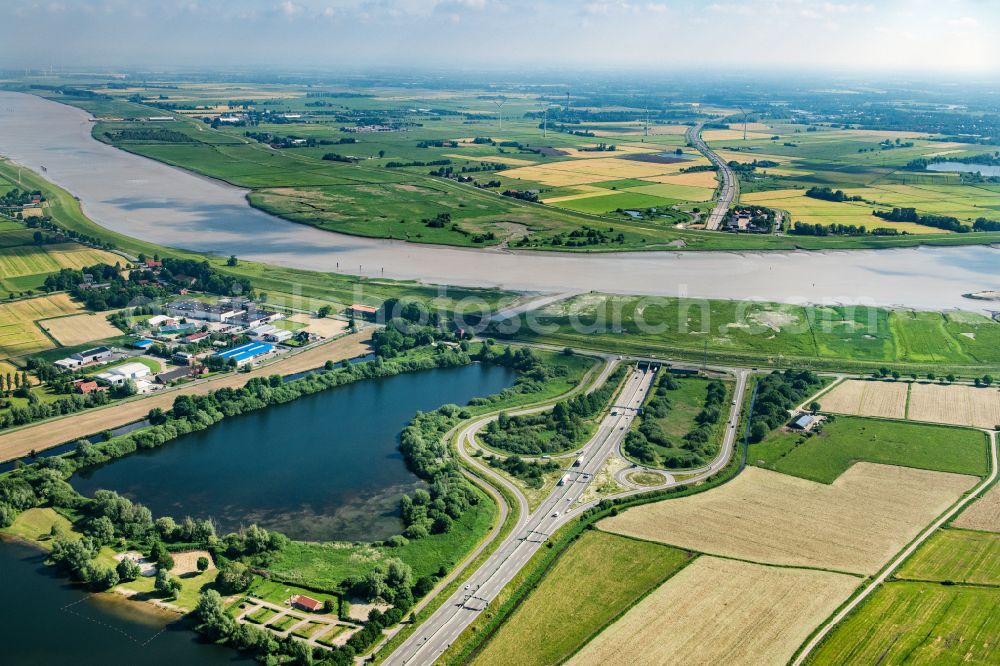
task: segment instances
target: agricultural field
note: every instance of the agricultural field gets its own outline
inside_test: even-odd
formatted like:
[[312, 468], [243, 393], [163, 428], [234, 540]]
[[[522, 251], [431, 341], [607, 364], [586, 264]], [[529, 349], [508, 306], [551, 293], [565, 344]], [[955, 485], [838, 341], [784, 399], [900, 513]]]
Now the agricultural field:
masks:
[[[703, 353], [720, 360], [775, 362], [793, 359], [842, 369], [847, 362], [878, 368], [882, 363], [908, 364], [912, 348], [936, 348], [936, 363], [966, 367], [969, 373], [981, 372], [981, 364], [1000, 364], [1000, 325], [982, 315], [933, 314], [942, 324], [926, 330], [918, 344], [909, 323], [892, 310], [859, 306], [800, 306], [787, 304], [655, 297], [635, 297], [590, 293], [553, 303], [531, 314], [534, 320], [545, 326], [520, 326], [517, 335], [522, 340], [644, 354]], [[882, 406], [887, 415], [901, 416], [899, 404]], [[913, 370], [925, 373], [931, 362], [922, 361]]]
[[[706, 129], [702, 135], [726, 159], [746, 163], [758, 159], [778, 163], [741, 178], [744, 201], [789, 210], [792, 220], [855, 223], [892, 228], [922, 237], [823, 237], [718, 234], [682, 228], [698, 218], [687, 213], [711, 200], [717, 184], [713, 171], [681, 172], [709, 162], [686, 144], [685, 130], [697, 122], [731, 114], [736, 110], [670, 102], [646, 129], [642, 109], [613, 105], [618, 121], [576, 120], [573, 108], [559, 109], [571, 117], [569, 126], [553, 120], [547, 133], [539, 125], [539, 95], [523, 94], [507, 97], [500, 130], [492, 98], [472, 90], [448, 91], [411, 87], [401, 96], [391, 88], [331, 90], [328, 95], [293, 85], [264, 88], [246, 83], [248, 106], [234, 109], [218, 90], [183, 82], [172, 86], [170, 131], [159, 133], [120, 117], [154, 115], [161, 93], [156, 89], [94, 87], [109, 98], [70, 100], [101, 118], [92, 130], [97, 140], [249, 189], [252, 204], [295, 221], [353, 234], [473, 247], [510, 244], [530, 248], [609, 250], [681, 246], [702, 249], [792, 249], [796, 247], [874, 247], [931, 243], [960, 244], [987, 242], [997, 234], [950, 234], [915, 224], [886, 222], [872, 216], [871, 209], [914, 205], [921, 212], [946, 212], [963, 220], [992, 211], [998, 186], [963, 184], [955, 174], [905, 172], [899, 169], [909, 160], [949, 149], [948, 154], [974, 150], [976, 146], [938, 141], [923, 133], [836, 129], [780, 120], [758, 119], [744, 141], [741, 125]], [[296, 114], [298, 120], [274, 122], [263, 116], [251, 128], [204, 122], [229, 113], [264, 112]], [[864, 202], [828, 202], [804, 197], [805, 189], [816, 184], [843, 188]], [[615, 235], [595, 243], [567, 244], [566, 235], [586, 227], [606, 229], [610, 223]], [[541, 204], [498, 195], [504, 191], [530, 192]], [[372, 132], [364, 124], [378, 116], [388, 127]], [[428, 223], [441, 211], [451, 215], [444, 225]], [[889, 152], [879, 142], [906, 141]], [[582, 113], [600, 113], [603, 101]], [[150, 104], [134, 103], [134, 94]]]
[[25, 245], [0, 248], [0, 279], [53, 273], [63, 268], [79, 269], [101, 263], [112, 264], [125, 262], [120, 256], [74, 243], [60, 243], [41, 245]]
[[55, 339], [63, 346], [73, 346], [121, 335], [123, 333], [107, 321], [107, 313], [97, 313], [93, 314], [79, 314], [38, 321], [38, 325], [49, 335]]
[[823, 483], [832, 483], [846, 470], [859, 461], [978, 476], [984, 476], [989, 472], [987, 438], [983, 433], [973, 430], [841, 416], [823, 424], [820, 431], [812, 434], [786, 429], [774, 430], [764, 441], [750, 445], [749, 462], [762, 468]]
[[992, 429], [1000, 424], [1000, 390], [996, 386], [986, 387], [978, 387], [963, 385], [947, 385], [924, 383], [915, 383], [911, 386], [909, 402], [909, 418], [913, 420], [946, 423]]
[[774, 567], [707, 556], [701, 556], [640, 602], [595, 638], [567, 663], [576, 666], [594, 666], [608, 664], [636, 665], [653, 663], [716, 664], [777, 664], [786, 662], [800, 644], [820, 622], [838, 607], [861, 582], [857, 577], [831, 572]]
[[1000, 534], [956, 529], [941, 529], [913, 555], [904, 564], [896, 574], [897, 578], [926, 581], [969, 583], [983, 585], [1000, 586]]
[[[636, 602], [686, 565], [692, 555], [680, 550], [592, 530], [586, 532], [561, 557], [541, 583], [517, 609], [471, 663], [478, 666], [520, 664], [527, 666], [560, 663], [583, 645], [588, 639]], [[605, 568], [608, 562], [615, 562], [615, 575], [609, 577]], [[577, 594], [582, 588], [589, 591], [584, 595]], [[524, 645], [532, 645], [532, 650], [525, 650]]]
[[904, 419], [906, 415], [907, 397], [910, 383], [900, 381], [878, 381], [849, 379], [840, 383], [819, 398], [821, 409], [826, 412], [897, 419]]
[[956, 527], [1000, 533], [1000, 485], [994, 484], [984, 495], [972, 503], [957, 517], [951, 523]]
[[56, 346], [36, 325], [36, 321], [82, 312], [82, 308], [71, 300], [67, 294], [56, 294], [51, 296], [43, 296], [0, 304], [0, 358], [18, 357]]
[[695, 551], [773, 564], [815, 567], [855, 573], [873, 573], [935, 517], [978, 481], [978, 477], [861, 462], [853, 465], [830, 484], [818, 483], [750, 466], [732, 481], [710, 492], [635, 507], [598, 523], [602, 529]]
[[901, 582], [884, 584], [866, 602], [835, 629], [809, 658], [807, 663], [816, 665], [898, 663], [962, 665], [967, 664], [996, 664], [1000, 658], [1000, 589], [989, 587], [947, 586], [935, 583]]

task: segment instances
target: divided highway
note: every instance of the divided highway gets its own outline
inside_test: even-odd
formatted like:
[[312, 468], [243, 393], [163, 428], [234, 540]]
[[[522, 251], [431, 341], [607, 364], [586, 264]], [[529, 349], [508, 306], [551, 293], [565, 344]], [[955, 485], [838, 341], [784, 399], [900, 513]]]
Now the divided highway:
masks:
[[[643, 370], [636, 368], [630, 375], [594, 435], [579, 453], [579, 465], [575, 464], [567, 471], [564, 484], [558, 485], [534, 512], [529, 513], [526, 499], [516, 486], [466, 454], [463, 447], [495, 416], [472, 421], [459, 434], [459, 452], [467, 462], [486, 472], [516, 497], [520, 508], [518, 521], [509, 535], [494, 552], [437, 611], [421, 624], [416, 631], [383, 662], [391, 666], [434, 663], [529, 561], [555, 531], [599, 501], [579, 502], [580, 497], [611, 455], [619, 451], [652, 385], [656, 370]], [[666, 483], [659, 488], [695, 483], [716, 473], [728, 463], [735, 448], [738, 421], [748, 374], [746, 370], [737, 370], [733, 402], [719, 454], [714, 461], [683, 481], [665, 477]], [[613, 364], [608, 362], [592, 388], [599, 386], [610, 373]], [[648, 492], [658, 488], [635, 488], [622, 493], [618, 497]], [[507, 507], [503, 507], [502, 517], [507, 516]]]
[[522, 510], [515, 528], [483, 565], [466, 580], [464, 586], [458, 590], [399, 647], [384, 663], [391, 666], [407, 664], [431, 664], [442, 654], [468, 625], [478, 616], [542, 546], [548, 537], [575, 515], [569, 512], [610, 454], [620, 445], [636, 416], [636, 409], [645, 399], [656, 373], [637, 370], [632, 372], [616, 399], [615, 406], [601, 422], [596, 433], [582, 450], [580, 465], [573, 467], [565, 484], [557, 486], [550, 496], [532, 513], [528, 514], [527, 504], [518, 490], [518, 497]]
[[686, 131], [686, 137], [688, 142], [708, 158], [718, 169], [718, 174], [721, 180], [719, 194], [716, 204], [706, 219], [706, 230], [718, 230], [727, 213], [729, 208], [735, 200], [738, 193], [738, 182], [733, 171], [723, 159], [710, 149], [701, 137], [704, 121]]

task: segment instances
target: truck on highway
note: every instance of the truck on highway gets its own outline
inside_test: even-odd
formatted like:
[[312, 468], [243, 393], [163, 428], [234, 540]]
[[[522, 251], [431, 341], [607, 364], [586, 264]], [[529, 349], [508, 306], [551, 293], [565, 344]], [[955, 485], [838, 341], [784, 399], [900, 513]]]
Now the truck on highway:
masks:
[[573, 467], [578, 467], [582, 465], [583, 461], [583, 457], [581, 456], [576, 459], [573, 464]]
[[565, 486], [569, 481], [569, 475], [567, 474], [568, 475], [563, 475], [559, 482], [558, 483], [559, 486]]

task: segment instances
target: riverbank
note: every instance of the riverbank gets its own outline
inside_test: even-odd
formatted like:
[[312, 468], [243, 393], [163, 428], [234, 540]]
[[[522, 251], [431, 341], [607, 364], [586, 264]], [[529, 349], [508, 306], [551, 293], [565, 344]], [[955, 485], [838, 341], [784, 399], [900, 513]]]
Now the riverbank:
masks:
[[[92, 138], [86, 112], [28, 95], [3, 92], [0, 100], [14, 111], [0, 118], [0, 140], [10, 158], [31, 168], [47, 167], [46, 177], [78, 196], [87, 214], [108, 229], [158, 244], [221, 256], [235, 254], [244, 259], [299, 269], [439, 284], [545, 292], [589, 291], [746, 300], [857, 303], [933, 310], [950, 308], [982, 310], [962, 293], [1000, 288], [1000, 275], [989, 268], [996, 265], [998, 251], [984, 246], [858, 251], [754, 253], [630, 253], [585, 255], [517, 253], [415, 245], [402, 242], [346, 236], [282, 220], [248, 207], [244, 191], [102, 144]], [[90, 167], [93, 163], [102, 165], [99, 177]]]

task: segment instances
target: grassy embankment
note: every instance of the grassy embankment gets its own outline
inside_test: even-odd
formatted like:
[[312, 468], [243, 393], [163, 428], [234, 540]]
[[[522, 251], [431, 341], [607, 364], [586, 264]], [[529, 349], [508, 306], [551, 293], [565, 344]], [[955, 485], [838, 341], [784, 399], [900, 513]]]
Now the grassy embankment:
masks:
[[680, 359], [762, 366], [868, 371], [884, 367], [923, 376], [928, 370], [970, 377], [1000, 368], [1000, 324], [982, 315], [962, 312], [917, 313], [869, 307], [813, 306], [657, 297], [637, 297], [587, 294], [548, 306], [531, 315], [540, 325], [518, 327], [517, 340]]

